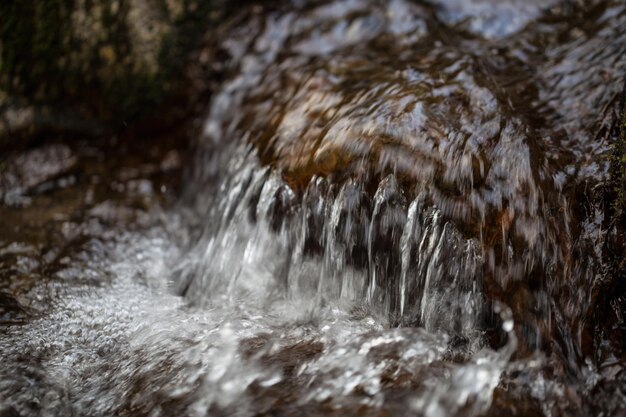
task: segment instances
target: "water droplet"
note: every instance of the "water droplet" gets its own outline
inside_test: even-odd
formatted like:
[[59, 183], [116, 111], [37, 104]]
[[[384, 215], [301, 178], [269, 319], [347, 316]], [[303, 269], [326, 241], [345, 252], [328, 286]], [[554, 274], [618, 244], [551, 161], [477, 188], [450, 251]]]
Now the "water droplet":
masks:
[[511, 332], [513, 330], [514, 324], [513, 320], [512, 320], [508, 319], [510, 320], [505, 320], [502, 326], [503, 330], [507, 332]]

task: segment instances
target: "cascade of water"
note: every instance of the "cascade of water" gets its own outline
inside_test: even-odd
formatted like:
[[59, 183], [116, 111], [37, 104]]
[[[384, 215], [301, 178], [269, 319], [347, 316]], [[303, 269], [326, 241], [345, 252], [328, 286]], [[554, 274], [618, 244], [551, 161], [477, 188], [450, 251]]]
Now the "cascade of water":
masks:
[[[601, 250], [584, 257], [586, 248], [603, 246], [599, 239], [578, 226], [591, 223], [595, 197], [581, 203], [578, 193], [588, 194], [607, 179], [611, 121], [626, 69], [623, 51], [625, 12], [619, 2], [609, 1], [552, 9], [540, 2], [445, 1], [420, 4], [401, 0], [384, 3], [349, 0], [269, 7], [266, 14], [251, 14], [246, 32], [235, 25], [232, 36], [220, 43], [232, 71], [214, 97], [201, 143], [248, 143], [261, 164], [281, 174], [296, 198], [293, 212], [306, 227], [290, 221], [281, 226], [291, 231], [287, 279], [289, 291], [309, 285], [318, 298], [348, 296], [387, 312], [391, 324], [430, 324], [428, 301], [442, 293], [440, 282], [450, 283], [449, 292], [487, 286], [488, 300], [499, 300], [511, 306], [523, 332], [520, 347], [527, 355], [538, 349], [554, 349], [571, 365], [584, 359], [585, 318], [593, 314], [595, 277], [602, 274]], [[324, 211], [327, 220], [316, 225], [311, 213]], [[550, 336], [557, 330], [568, 334], [565, 344]], [[327, 183], [316, 192], [310, 182], [312, 177]], [[309, 257], [313, 252], [323, 260], [323, 270]], [[444, 266], [449, 258], [467, 267]], [[415, 198], [422, 202], [420, 208], [410, 206]], [[584, 20], [587, 9], [597, 10]], [[578, 300], [573, 309], [570, 294]], [[324, 196], [318, 207], [313, 200]], [[590, 229], [602, 227], [597, 220]], [[582, 23], [588, 30], [577, 32]]]
[[318, 304], [331, 300], [348, 302], [384, 315], [391, 324], [420, 325], [430, 331], [443, 330], [467, 337], [478, 334], [482, 305], [482, 261], [479, 242], [464, 238], [436, 207], [427, 205], [421, 194], [408, 205], [394, 175], [387, 176], [378, 185], [372, 201], [368, 197], [364, 184], [352, 178], [338, 187], [330, 187], [324, 177], [314, 177], [300, 197], [277, 173], [258, 168], [252, 153], [247, 163], [220, 188], [231, 190], [218, 198], [207, 222], [210, 228], [196, 247], [198, 263], [187, 266], [183, 275], [186, 297], [195, 304], [206, 305], [226, 298], [236, 300], [249, 294], [274, 294], [293, 299], [312, 297]]

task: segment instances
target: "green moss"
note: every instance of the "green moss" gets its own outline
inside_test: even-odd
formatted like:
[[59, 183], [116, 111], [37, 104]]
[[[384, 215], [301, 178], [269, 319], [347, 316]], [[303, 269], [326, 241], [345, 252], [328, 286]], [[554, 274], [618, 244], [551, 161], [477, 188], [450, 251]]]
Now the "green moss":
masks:
[[179, 16], [175, 17], [173, 22], [174, 28], [164, 39], [159, 55], [159, 62], [165, 77], [169, 79], [179, 76], [184, 68], [186, 55], [189, 51], [194, 49], [202, 40], [201, 32], [212, 29], [206, 25], [212, 23], [211, 14], [217, 10], [223, 10], [223, 5], [218, 1], [204, 1], [182, 0], [182, 12]]
[[53, 0], [40, 2], [27, 0], [1, 2], [0, 13], [3, 17], [0, 21], [0, 37], [2, 41], [0, 76], [0, 88], [12, 95], [17, 94], [37, 99], [50, 94], [59, 94], [53, 90], [60, 88], [58, 82], [62, 75], [63, 67], [56, 65], [57, 57], [63, 56], [68, 53], [68, 46], [66, 42], [69, 36], [67, 21], [71, 9], [73, 5], [73, 1]]

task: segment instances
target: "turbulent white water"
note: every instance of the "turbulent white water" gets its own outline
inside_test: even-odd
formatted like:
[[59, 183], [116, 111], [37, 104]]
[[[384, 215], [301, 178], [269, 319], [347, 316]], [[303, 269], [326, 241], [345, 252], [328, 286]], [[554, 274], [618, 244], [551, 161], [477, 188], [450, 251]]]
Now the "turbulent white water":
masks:
[[[169, 292], [172, 264], [194, 255], [182, 254], [162, 231], [150, 236], [123, 235], [107, 248], [108, 257], [91, 259], [87, 265], [112, 276], [112, 281], [97, 288], [85, 285], [68, 288], [57, 284], [58, 299], [46, 315], [20, 327], [10, 328], [0, 341], [0, 354], [3, 365], [0, 389], [4, 406], [13, 406], [23, 415], [65, 415], [105, 416], [114, 414], [171, 415], [172, 410], [184, 410], [185, 416], [233, 412], [237, 415], [254, 415], [260, 411], [249, 389], [253, 385], [262, 393], [285, 381], [299, 393], [294, 405], [309, 406], [324, 404], [339, 408], [366, 406], [376, 409], [386, 406], [385, 380], [398, 375], [422, 380], [419, 390], [395, 400], [392, 406], [420, 411], [429, 416], [476, 413], [487, 408], [493, 391], [515, 346], [514, 338], [498, 352], [481, 348], [477, 338], [464, 348], [462, 364], [444, 363], [444, 359], [455, 353], [448, 333], [426, 326], [429, 330], [417, 328], [390, 329], [384, 315], [360, 302], [361, 298], [347, 291], [333, 297], [320, 295], [318, 281], [301, 291], [278, 282], [275, 268], [280, 268], [285, 243], [279, 236], [236, 220], [236, 216], [211, 242], [200, 257], [186, 262], [201, 261], [215, 279], [205, 282], [203, 289], [190, 287], [188, 293], [198, 307], [186, 307], [183, 299]], [[292, 375], [285, 375], [282, 362], [270, 358], [287, 354], [301, 346], [313, 347], [310, 357], [300, 358]], [[302, 263], [297, 280], [307, 274], [317, 275], [325, 267], [322, 259]], [[257, 348], [245, 347], [259, 337], [264, 341]], [[256, 231], [251, 239], [241, 238], [252, 230]], [[36, 291], [55, 290], [43, 287]], [[421, 309], [431, 314], [428, 306]]]

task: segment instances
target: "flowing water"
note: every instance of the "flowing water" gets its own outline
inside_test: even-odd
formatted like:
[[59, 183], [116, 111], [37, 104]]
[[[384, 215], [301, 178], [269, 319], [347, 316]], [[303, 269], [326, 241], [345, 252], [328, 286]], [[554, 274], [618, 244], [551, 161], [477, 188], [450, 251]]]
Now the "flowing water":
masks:
[[353, 0], [321, 2], [295, 1], [243, 5], [216, 31], [201, 59], [218, 79], [199, 135], [184, 159], [175, 138], [153, 140], [152, 149], [125, 144], [58, 143], [10, 156], [3, 162], [0, 243], [0, 361], [0, 416], [412, 415], [423, 416], [626, 416], [625, 295], [617, 291], [606, 248], [614, 232], [602, 192], [609, 182], [626, 70], [626, 5], [621, 1], [447, 1], [433, 2]]

